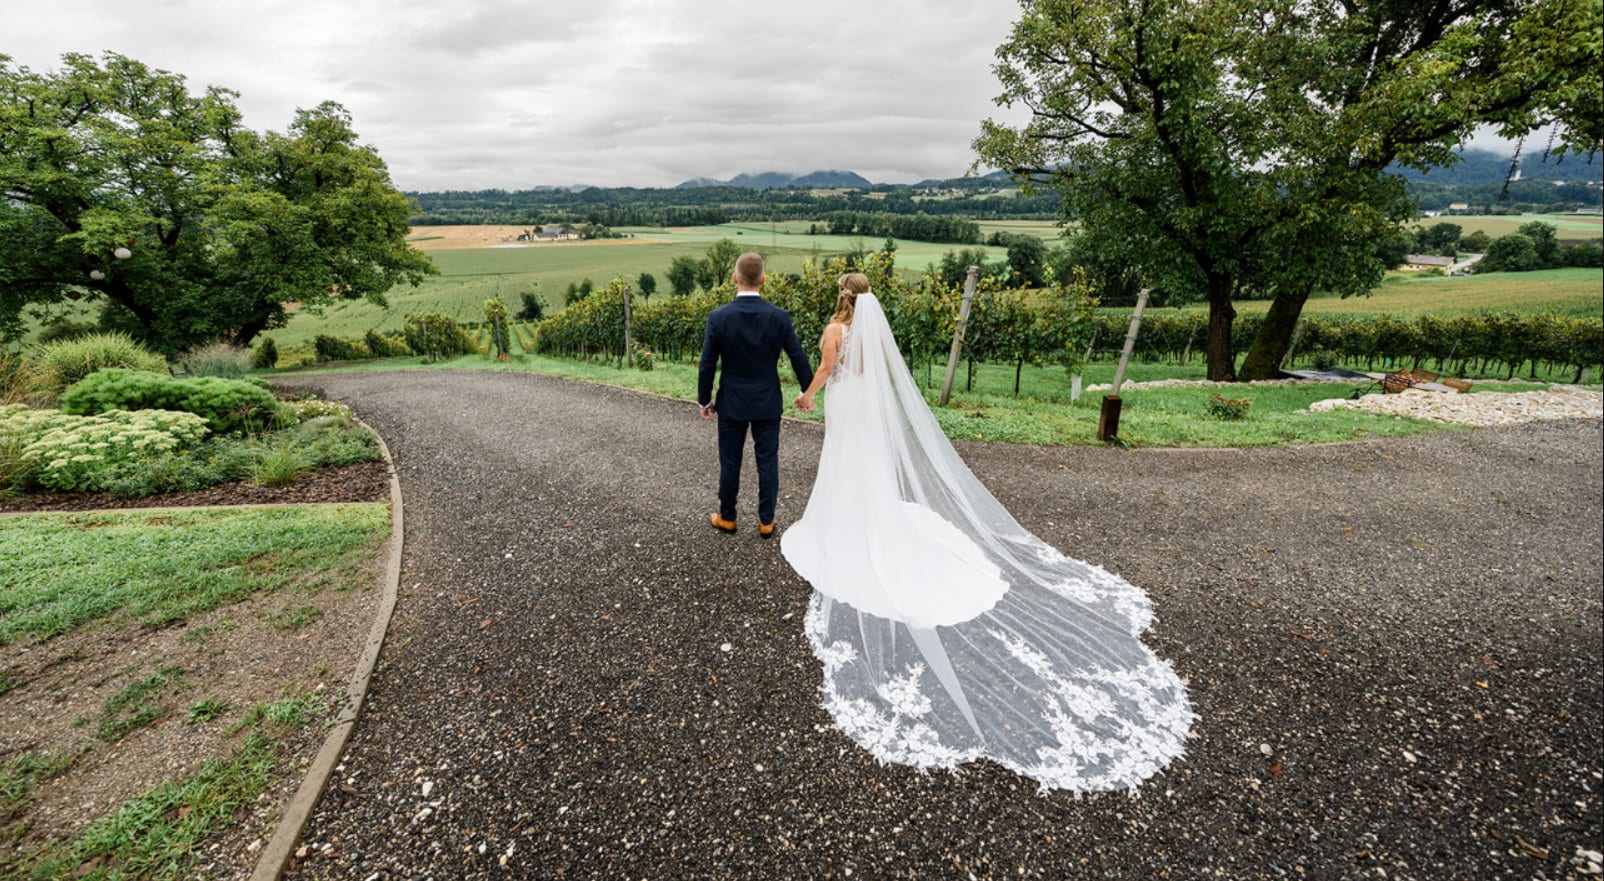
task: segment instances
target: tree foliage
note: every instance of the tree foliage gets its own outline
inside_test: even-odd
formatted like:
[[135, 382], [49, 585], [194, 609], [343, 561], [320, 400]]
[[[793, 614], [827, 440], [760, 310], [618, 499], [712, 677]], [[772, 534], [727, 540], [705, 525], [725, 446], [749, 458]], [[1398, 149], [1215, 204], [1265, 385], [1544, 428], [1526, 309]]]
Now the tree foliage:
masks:
[[339, 298], [384, 302], [384, 293], [400, 281], [415, 284], [434, 269], [426, 256], [405, 244], [410, 210], [374, 149], [358, 142], [349, 114], [334, 102], [299, 111], [285, 133], [258, 133], [242, 126], [235, 93], [215, 86], [192, 95], [182, 77], [110, 52], [100, 60], [81, 54], [65, 55], [59, 70], [40, 74], [0, 56], [0, 335], [17, 336], [26, 312], [85, 297], [102, 305], [102, 325], [129, 332], [159, 351], [173, 353], [219, 338], [245, 345], [262, 330], [283, 325], [291, 301], [314, 311]]
[[1600, 104], [1600, 9], [1596, 0], [1469, 0], [1461, 4], [1419, 4], [1409, 0], [1300, 2], [1293, 0], [1231, 0], [1202, 4], [1168, 0], [1086, 0], [1074, 3], [1022, 0], [1023, 15], [998, 53], [1003, 104], [1028, 106], [1032, 119], [1019, 129], [987, 120], [975, 145], [984, 160], [1063, 192], [1065, 209], [1087, 232], [1116, 237], [1146, 284], [1207, 301], [1209, 377], [1234, 380], [1233, 301], [1251, 291], [1269, 292], [1275, 300], [1243, 368], [1250, 379], [1272, 372], [1285, 350], [1304, 303], [1315, 287], [1348, 295], [1370, 289], [1385, 269], [1376, 251], [1413, 212], [1401, 179], [1385, 172], [1395, 164], [1420, 169], [1454, 163], [1453, 149], [1484, 123], [1516, 136], [1555, 119], [1564, 123], [1556, 143], [1561, 151], [1592, 151], [1604, 146], [1604, 116]]

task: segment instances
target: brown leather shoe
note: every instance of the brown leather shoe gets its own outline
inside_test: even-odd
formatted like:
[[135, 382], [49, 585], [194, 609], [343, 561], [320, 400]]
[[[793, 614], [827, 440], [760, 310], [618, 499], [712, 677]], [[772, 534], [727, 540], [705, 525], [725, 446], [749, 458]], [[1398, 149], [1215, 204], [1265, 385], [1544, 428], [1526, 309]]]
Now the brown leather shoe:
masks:
[[775, 522], [771, 522], [766, 524], [760, 524], [759, 529], [760, 538], [767, 539], [771, 537], [775, 530]]
[[710, 525], [714, 528], [724, 532], [732, 534], [736, 532], [737, 526], [735, 521], [722, 519], [719, 513], [715, 512], [710, 516]]

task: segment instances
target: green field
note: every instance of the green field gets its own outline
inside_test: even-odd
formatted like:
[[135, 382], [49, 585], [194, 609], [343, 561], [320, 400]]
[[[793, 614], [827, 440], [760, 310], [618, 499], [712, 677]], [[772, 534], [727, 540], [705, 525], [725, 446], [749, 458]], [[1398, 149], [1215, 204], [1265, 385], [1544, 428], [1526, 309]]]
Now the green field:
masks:
[[[430, 255], [442, 273], [416, 288], [399, 287], [390, 291], [388, 310], [363, 301], [343, 301], [328, 308], [321, 317], [303, 313], [292, 316], [287, 327], [268, 333], [280, 347], [306, 342], [318, 334], [360, 338], [368, 329], [399, 330], [407, 314], [420, 311], [438, 312], [465, 321], [481, 321], [483, 301], [497, 296], [516, 310], [522, 291], [535, 291], [542, 297], [549, 313], [561, 308], [567, 286], [588, 277], [599, 286], [620, 275], [632, 281], [643, 271], [657, 275], [660, 296], [667, 296], [666, 270], [675, 256], [702, 256], [712, 243], [724, 237], [766, 254], [770, 272], [797, 271], [816, 256], [842, 253], [860, 247], [876, 251], [884, 241], [852, 236], [807, 235], [808, 222], [789, 221], [773, 225], [752, 223], [688, 228], [623, 228], [616, 230], [634, 238], [507, 248], [503, 247], [434, 251]], [[905, 270], [920, 272], [957, 245], [898, 241], [897, 264]], [[1003, 248], [986, 248], [993, 260], [1006, 256]]]
[[1557, 238], [1569, 241], [1583, 241], [1600, 238], [1604, 233], [1604, 218], [1598, 216], [1561, 214], [1557, 215], [1476, 215], [1423, 217], [1415, 221], [1413, 225], [1428, 227], [1438, 223], [1446, 222], [1459, 225], [1465, 235], [1480, 230], [1495, 238], [1516, 232], [1519, 227], [1531, 222], [1540, 221], [1558, 227]]

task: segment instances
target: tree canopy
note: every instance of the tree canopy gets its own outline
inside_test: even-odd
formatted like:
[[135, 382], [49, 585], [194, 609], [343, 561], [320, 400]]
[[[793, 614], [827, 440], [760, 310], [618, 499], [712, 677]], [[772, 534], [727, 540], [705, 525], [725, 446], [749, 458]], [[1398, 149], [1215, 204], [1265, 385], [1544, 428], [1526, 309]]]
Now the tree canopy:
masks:
[[1600, 9], [1596, 0], [1471, 0], [1458, 4], [1349, 0], [1221, 0], [1203, 5], [1172, 0], [1022, 0], [1023, 14], [999, 52], [1000, 104], [1028, 106], [1031, 120], [1017, 128], [987, 120], [975, 145], [983, 160], [1064, 193], [1063, 205], [1085, 234], [1111, 241], [1149, 285], [1209, 303], [1209, 377], [1236, 379], [1232, 301], [1248, 292], [1273, 294], [1272, 308], [1242, 367], [1248, 379], [1274, 373], [1306, 299], [1316, 287], [1344, 294], [1367, 292], [1385, 269], [1377, 252], [1414, 213], [1401, 178], [1387, 172], [1394, 164], [1416, 169], [1447, 165], [1478, 125], [1491, 124], [1512, 137], [1557, 120], [1556, 149], [1588, 152], [1604, 147], [1604, 116], [1600, 103]]
[[246, 345], [258, 332], [284, 324], [290, 302], [314, 311], [339, 298], [384, 302], [384, 293], [400, 281], [415, 284], [435, 270], [426, 256], [407, 245], [409, 206], [374, 149], [359, 142], [346, 109], [332, 102], [299, 111], [285, 133], [258, 133], [242, 126], [234, 92], [216, 86], [192, 95], [182, 77], [110, 52], [101, 59], [69, 53], [58, 70], [39, 74], [0, 55], [0, 338], [17, 338], [27, 313], [85, 297], [101, 306], [101, 324], [130, 332], [161, 352], [173, 353], [218, 339]]

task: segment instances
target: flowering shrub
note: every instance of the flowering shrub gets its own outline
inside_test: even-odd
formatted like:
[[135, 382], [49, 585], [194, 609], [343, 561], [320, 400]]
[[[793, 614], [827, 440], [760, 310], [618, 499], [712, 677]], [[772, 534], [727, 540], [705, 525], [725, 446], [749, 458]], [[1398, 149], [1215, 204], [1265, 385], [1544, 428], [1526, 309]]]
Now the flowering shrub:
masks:
[[213, 431], [221, 433], [245, 433], [293, 423], [293, 413], [289, 407], [280, 405], [269, 391], [250, 381], [210, 377], [183, 379], [142, 371], [107, 369], [90, 375], [71, 387], [62, 397], [62, 408], [67, 414], [86, 415], [117, 409], [155, 409], [181, 411], [202, 416]]
[[142, 458], [170, 453], [196, 442], [209, 432], [205, 419], [190, 413], [155, 410], [126, 411], [113, 410], [94, 416], [77, 416], [46, 410], [11, 407], [0, 408], [0, 435], [24, 438], [20, 460], [34, 481], [50, 489], [65, 491], [98, 491], [116, 478], [118, 470]]
[[302, 422], [324, 417], [337, 417], [342, 422], [349, 421], [352, 415], [350, 408], [339, 402], [313, 398], [291, 402], [298, 420]]

